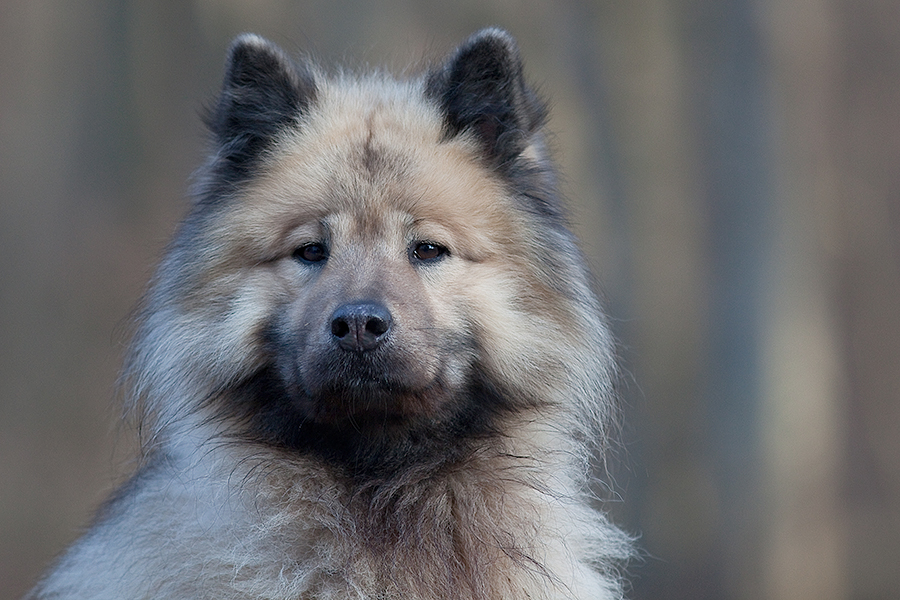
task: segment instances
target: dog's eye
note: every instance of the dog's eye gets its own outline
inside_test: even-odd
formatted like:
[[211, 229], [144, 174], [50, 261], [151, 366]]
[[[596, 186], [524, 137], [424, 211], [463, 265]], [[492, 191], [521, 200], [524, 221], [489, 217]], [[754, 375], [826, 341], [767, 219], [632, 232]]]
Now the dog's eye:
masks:
[[322, 261], [327, 258], [327, 251], [325, 246], [320, 243], [310, 243], [302, 246], [294, 251], [293, 257], [301, 261], [313, 263]]
[[444, 257], [447, 253], [447, 249], [437, 244], [430, 242], [419, 242], [413, 247], [412, 254], [418, 261], [435, 261]]

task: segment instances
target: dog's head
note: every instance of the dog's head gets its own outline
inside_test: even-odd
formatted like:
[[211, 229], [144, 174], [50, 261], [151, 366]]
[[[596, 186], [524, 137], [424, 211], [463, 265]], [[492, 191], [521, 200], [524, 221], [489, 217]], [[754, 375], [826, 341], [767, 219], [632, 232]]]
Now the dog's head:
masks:
[[255, 36], [242, 36], [231, 49], [223, 90], [208, 119], [216, 150], [202, 174], [196, 201], [159, 273], [135, 344], [131, 370], [137, 389], [168, 422], [202, 405], [223, 409], [257, 439], [294, 448], [327, 444], [331, 438], [362, 438], [416, 445], [410, 440], [441, 437], [443, 443], [488, 433], [499, 415], [597, 395], [608, 382], [609, 346], [571, 234], [566, 230], [542, 142], [543, 107], [525, 84], [516, 46], [506, 33], [491, 28], [473, 36], [440, 66], [419, 79], [399, 82], [382, 75], [327, 77], [308, 65], [296, 65], [271, 44]]

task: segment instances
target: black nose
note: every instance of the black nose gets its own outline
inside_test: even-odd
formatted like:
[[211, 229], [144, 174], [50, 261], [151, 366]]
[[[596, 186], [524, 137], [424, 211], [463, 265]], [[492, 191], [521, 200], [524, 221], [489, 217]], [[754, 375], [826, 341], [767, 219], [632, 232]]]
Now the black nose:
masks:
[[360, 352], [374, 349], [386, 338], [392, 323], [392, 317], [388, 309], [381, 304], [373, 302], [347, 303], [337, 308], [332, 315], [331, 328], [332, 335], [342, 349]]

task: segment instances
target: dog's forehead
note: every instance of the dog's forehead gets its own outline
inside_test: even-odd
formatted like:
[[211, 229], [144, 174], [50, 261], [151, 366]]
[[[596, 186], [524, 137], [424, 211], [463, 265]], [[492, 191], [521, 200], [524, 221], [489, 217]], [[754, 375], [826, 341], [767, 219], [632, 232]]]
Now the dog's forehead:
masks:
[[288, 129], [270, 154], [260, 177], [249, 186], [244, 206], [262, 219], [287, 227], [328, 219], [330, 215], [344, 215], [371, 229], [379, 222], [384, 226], [436, 224], [468, 236], [484, 237], [507, 234], [512, 226], [512, 203], [503, 182], [480, 161], [477, 145], [464, 138], [445, 139], [441, 113], [413, 84], [386, 86], [375, 80], [366, 82], [337, 83], [325, 88], [320, 98], [296, 128]]

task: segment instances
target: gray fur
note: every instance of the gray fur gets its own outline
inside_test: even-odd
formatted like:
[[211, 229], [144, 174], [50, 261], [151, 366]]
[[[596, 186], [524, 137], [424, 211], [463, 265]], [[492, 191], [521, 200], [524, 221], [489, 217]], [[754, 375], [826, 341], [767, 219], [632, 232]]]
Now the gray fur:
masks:
[[[144, 432], [142, 469], [101, 510], [92, 528], [73, 546], [27, 598], [392, 599], [621, 598], [617, 566], [630, 554], [628, 538], [589, 506], [588, 465], [593, 451], [603, 449], [613, 408], [613, 348], [554, 184], [555, 178], [542, 142], [543, 107], [525, 83], [516, 45], [507, 33], [490, 28], [471, 37], [446, 62], [419, 79], [398, 82], [384, 75], [328, 77], [311, 65], [298, 65], [257, 36], [242, 36], [232, 47], [222, 95], [208, 119], [216, 141], [192, 207], [147, 293], [123, 377]], [[332, 318], [347, 301], [388, 315], [376, 341], [336, 344]]]

